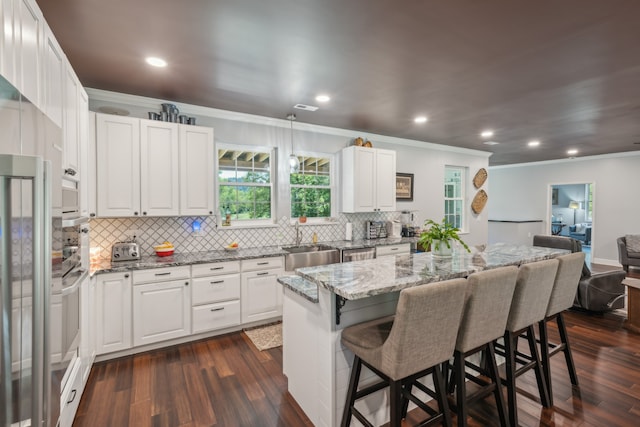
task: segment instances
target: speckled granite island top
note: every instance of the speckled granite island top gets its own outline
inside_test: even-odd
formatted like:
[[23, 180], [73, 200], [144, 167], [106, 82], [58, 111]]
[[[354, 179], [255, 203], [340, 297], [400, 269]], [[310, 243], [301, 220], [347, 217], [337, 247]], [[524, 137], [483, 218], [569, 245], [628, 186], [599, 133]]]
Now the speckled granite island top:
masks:
[[401, 290], [412, 286], [467, 276], [475, 272], [503, 266], [523, 264], [553, 258], [570, 252], [565, 250], [539, 247], [502, 244], [494, 244], [487, 247], [484, 251], [472, 253], [462, 252], [455, 254], [451, 257], [436, 257], [429, 253], [390, 256], [347, 263], [296, 269], [296, 273], [305, 279], [309, 280], [348, 300], [353, 300]]

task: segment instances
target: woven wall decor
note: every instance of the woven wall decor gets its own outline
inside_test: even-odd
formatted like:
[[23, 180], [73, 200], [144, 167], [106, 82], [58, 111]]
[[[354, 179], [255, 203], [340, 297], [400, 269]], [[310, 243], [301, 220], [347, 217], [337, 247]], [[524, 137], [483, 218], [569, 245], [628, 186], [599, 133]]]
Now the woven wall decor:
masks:
[[487, 178], [488, 174], [486, 170], [487, 169], [481, 168], [476, 174], [473, 179], [473, 183], [476, 189], [479, 189], [485, 182]]
[[473, 200], [471, 206], [472, 209], [475, 214], [480, 214], [484, 208], [488, 199], [488, 195], [487, 194], [484, 190], [479, 190], [481, 191], [478, 191]]

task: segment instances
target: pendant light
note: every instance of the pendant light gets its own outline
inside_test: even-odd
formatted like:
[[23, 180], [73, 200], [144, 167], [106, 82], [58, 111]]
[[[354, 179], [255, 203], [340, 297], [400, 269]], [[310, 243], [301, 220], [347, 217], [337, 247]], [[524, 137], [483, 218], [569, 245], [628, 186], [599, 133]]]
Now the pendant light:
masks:
[[300, 165], [298, 157], [294, 154], [293, 145], [293, 121], [296, 120], [296, 116], [294, 113], [290, 113], [287, 115], [287, 119], [290, 120], [290, 125], [291, 149], [291, 153], [289, 159], [290, 173], [298, 173]]

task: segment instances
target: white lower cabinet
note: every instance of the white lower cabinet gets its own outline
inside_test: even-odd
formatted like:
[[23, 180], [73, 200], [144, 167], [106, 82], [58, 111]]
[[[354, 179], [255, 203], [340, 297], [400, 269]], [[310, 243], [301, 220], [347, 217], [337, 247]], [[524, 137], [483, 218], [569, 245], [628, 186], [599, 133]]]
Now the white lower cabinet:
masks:
[[131, 336], [132, 312], [132, 284], [131, 273], [108, 273], [97, 276], [95, 305], [96, 313], [96, 353], [101, 354], [128, 349], [132, 344]]
[[61, 406], [60, 410], [59, 427], [71, 427], [80, 402], [85, 383], [82, 377], [82, 369], [80, 361], [76, 361], [72, 368], [66, 387], [62, 391], [60, 404]]
[[277, 278], [284, 273], [282, 257], [274, 257], [270, 258], [265, 258], [242, 261], [241, 290], [242, 316], [242, 323], [248, 323], [277, 317], [282, 315], [283, 287], [277, 282]]
[[202, 264], [192, 266], [192, 333], [198, 333], [240, 325], [241, 320], [240, 311], [240, 262], [236, 261]]

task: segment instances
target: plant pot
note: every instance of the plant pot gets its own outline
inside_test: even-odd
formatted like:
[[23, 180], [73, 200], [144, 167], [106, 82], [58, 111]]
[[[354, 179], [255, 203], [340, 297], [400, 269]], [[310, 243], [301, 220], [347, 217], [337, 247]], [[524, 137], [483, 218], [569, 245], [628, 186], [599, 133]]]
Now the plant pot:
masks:
[[437, 240], [433, 240], [431, 247], [432, 254], [435, 256], [448, 257], [452, 256], [452, 250], [453, 246], [451, 240], [449, 240], [449, 248], [447, 245], [446, 241]]
[[307, 222], [307, 217], [305, 216], [300, 216], [299, 219], [299, 223], [301, 223], [302, 224]]

